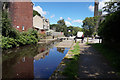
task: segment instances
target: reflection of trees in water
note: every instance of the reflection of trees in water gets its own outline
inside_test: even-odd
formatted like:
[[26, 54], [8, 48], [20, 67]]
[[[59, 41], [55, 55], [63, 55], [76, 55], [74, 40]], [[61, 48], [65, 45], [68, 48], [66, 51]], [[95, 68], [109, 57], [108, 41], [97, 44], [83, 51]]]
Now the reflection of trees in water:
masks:
[[[24, 58], [25, 58], [28, 57], [26, 58], [30, 59], [37, 54], [37, 46], [35, 45], [28, 45], [30, 46], [19, 47], [21, 48], [16, 48], [4, 51], [3, 50], [2, 61], [2, 77], [5, 78], [16, 77], [12, 74], [15, 74], [14, 66], [15, 66], [19, 63], [20, 63], [21, 60], [24, 64], [25, 61], [26, 62]], [[18, 66], [18, 68], [23, 68], [20, 66]], [[23, 60], [23, 58], [24, 59], [24, 63]], [[31, 66], [33, 66], [32, 64]]]
[[[29, 45], [17, 48], [15, 48], [3, 51], [2, 54], [3, 52], [2, 57], [2, 75], [3, 73], [2, 77], [4, 78], [8, 78], [13, 77], [12, 73], [15, 73], [14, 65], [15, 66], [22, 61], [22, 63], [23, 63], [27, 64], [24, 62], [33, 60], [33, 57], [37, 55], [38, 54], [40, 54], [37, 52], [43, 52], [47, 50], [48, 51], [44, 53], [43, 57], [44, 59], [46, 55], [49, 55], [49, 49], [53, 47], [54, 44], [52, 42], [51, 44], [45, 45], [46, 44], [42, 45]], [[31, 66], [33, 66], [32, 63]], [[20, 68], [20, 66], [17, 67]], [[25, 64], [24, 67], [26, 66]]]
[[44, 57], [48, 55], [49, 55], [49, 50], [45, 50], [44, 52], [41, 52], [34, 57], [34, 60], [38, 60], [46, 58]]
[[57, 52], [58, 51], [62, 53], [64, 53], [65, 48], [57, 48]]

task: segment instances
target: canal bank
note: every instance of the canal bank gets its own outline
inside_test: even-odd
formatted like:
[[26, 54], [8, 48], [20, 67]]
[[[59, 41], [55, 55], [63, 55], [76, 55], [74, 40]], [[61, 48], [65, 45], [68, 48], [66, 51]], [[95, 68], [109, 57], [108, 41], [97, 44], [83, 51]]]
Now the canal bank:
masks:
[[[66, 55], [65, 56], [62, 60], [61, 62], [53, 73], [50, 77], [49, 79], [51, 80], [54, 79], [64, 79], [68, 77], [62, 75], [62, 73], [66, 67], [66, 63], [70, 62], [70, 60], [68, 60], [74, 56], [75, 55], [70, 53], [72, 53], [71, 50], [73, 50], [75, 45], [77, 44], [75, 43], [74, 43], [73, 39], [70, 43], [70, 41], [66, 42], [64, 41], [57, 45], [57, 47], [69, 47], [70, 48]], [[68, 44], [68, 45], [67, 46], [67, 44]], [[71, 44], [71, 45], [70, 46], [70, 44]]]
[[51, 44], [49, 43], [59, 40], [56, 38], [52, 39], [42, 39], [37, 43], [40, 44]]
[[3, 73], [2, 75], [3, 79], [16, 78], [34, 78], [32, 79], [40, 78], [44, 78], [48, 79], [55, 70], [56, 68], [62, 60], [64, 56], [65, 56], [69, 49], [70, 48], [60, 48], [56, 47], [56, 44], [60, 42], [53, 42], [49, 44], [27, 45], [22, 47], [11, 49], [12, 50], [3, 51], [3, 56], [2, 54], [3, 58], [2, 60], [3, 65], [1, 66], [3, 66], [2, 73]]

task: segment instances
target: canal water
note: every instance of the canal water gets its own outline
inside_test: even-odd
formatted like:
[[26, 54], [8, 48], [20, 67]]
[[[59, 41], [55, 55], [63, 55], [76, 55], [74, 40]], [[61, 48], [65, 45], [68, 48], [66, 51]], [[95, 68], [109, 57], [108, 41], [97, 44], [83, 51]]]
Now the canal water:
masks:
[[67, 52], [68, 52], [69, 49], [67, 48], [57, 48], [53, 46], [58, 42], [54, 42], [48, 45], [44, 44], [36, 45], [28, 45], [23, 47], [17, 48], [11, 50], [7, 50], [3, 51], [2, 60], [3, 64], [2, 62], [2, 77], [5, 78], [49, 78], [55, 70], [62, 60]]

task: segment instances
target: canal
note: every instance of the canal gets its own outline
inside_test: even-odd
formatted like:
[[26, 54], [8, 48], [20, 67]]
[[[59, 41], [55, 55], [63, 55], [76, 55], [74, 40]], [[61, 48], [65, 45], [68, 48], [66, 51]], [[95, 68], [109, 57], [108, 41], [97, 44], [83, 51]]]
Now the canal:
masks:
[[31, 45], [24, 46], [19, 48], [15, 48], [11, 50], [7, 50], [3, 51], [2, 60], [2, 78], [49, 78], [56, 69], [59, 64], [62, 60], [67, 52], [68, 52], [69, 48], [57, 48], [55, 47], [56, 43], [59, 43], [57, 42], [53, 42], [48, 45], [47, 44]]

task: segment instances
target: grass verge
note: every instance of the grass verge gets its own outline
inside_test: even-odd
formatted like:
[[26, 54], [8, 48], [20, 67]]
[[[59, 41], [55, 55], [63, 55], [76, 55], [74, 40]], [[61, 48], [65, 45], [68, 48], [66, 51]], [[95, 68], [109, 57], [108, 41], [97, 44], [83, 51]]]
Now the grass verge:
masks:
[[72, 53], [70, 54], [75, 54], [71, 57], [73, 58], [68, 59], [69, 61], [70, 62], [66, 63], [66, 67], [62, 73], [63, 75], [68, 77], [69, 80], [72, 80], [77, 78], [78, 76], [78, 67], [79, 69], [78, 65], [78, 61], [80, 53], [80, 47], [78, 42], [77, 41], [76, 45], [75, 45], [73, 50], [71, 50]]
[[111, 66], [116, 69], [119, 75], [120, 75], [120, 52], [115, 49], [111, 46], [108, 46], [98, 43], [94, 44], [91, 44], [93, 47], [101, 53], [102, 53], [103, 56], [109, 61]]

